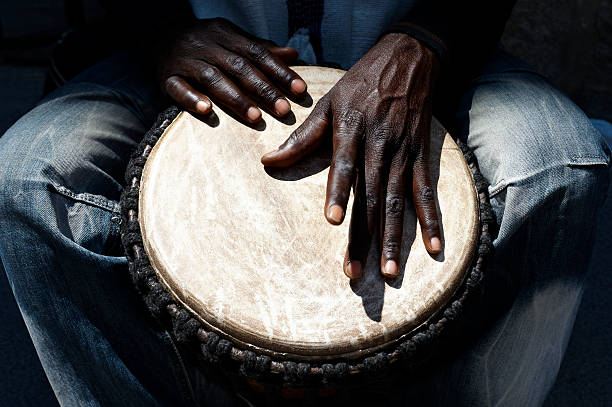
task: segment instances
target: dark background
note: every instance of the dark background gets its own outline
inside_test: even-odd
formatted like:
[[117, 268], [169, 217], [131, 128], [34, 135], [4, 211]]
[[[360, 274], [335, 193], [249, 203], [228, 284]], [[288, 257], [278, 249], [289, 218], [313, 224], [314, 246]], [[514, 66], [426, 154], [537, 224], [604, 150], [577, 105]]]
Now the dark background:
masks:
[[[612, 121], [612, 0], [519, 0], [502, 39], [504, 47], [535, 67], [560, 87], [591, 117]], [[64, 38], [64, 45], [77, 39], [104, 36], [104, 30], [86, 30], [105, 15], [97, 0], [46, 0], [14, 1], [0, 0], [0, 134], [36, 103], [44, 93], [56, 86], [58, 78], [50, 74], [52, 56], [58, 57], [57, 41]], [[556, 384], [547, 401], [546, 406], [612, 406], [612, 330], [612, 317], [609, 311], [612, 307], [612, 198], [602, 212], [587, 286], [571, 340]], [[57, 404], [36, 355], [3, 272], [0, 271], [0, 406], [53, 406]], [[78, 64], [88, 65], [90, 56], [85, 52]]]

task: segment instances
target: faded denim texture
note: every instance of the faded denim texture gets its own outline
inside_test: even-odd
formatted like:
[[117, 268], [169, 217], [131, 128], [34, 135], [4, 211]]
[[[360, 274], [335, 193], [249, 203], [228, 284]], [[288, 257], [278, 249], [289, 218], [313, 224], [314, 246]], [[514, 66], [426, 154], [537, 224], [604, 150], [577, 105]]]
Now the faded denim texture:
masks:
[[[159, 97], [130, 59], [119, 55], [91, 69], [45, 99], [0, 138], [0, 258], [49, 381], [61, 405], [143, 405], [240, 405], [233, 395], [219, 383], [213, 383], [179, 355], [170, 334], [153, 329], [145, 309], [130, 286], [125, 258], [119, 253], [118, 200], [129, 153], [150, 126], [160, 106]], [[556, 376], [580, 300], [592, 244], [596, 211], [603, 201], [608, 182], [609, 152], [600, 134], [573, 103], [541, 77], [500, 54], [473, 83], [456, 111], [457, 134], [475, 150], [483, 175], [489, 180], [492, 202], [499, 225], [495, 256], [487, 281], [482, 317], [484, 329], [461, 354], [429, 375], [397, 386], [397, 391], [380, 399], [398, 405], [535, 406], [542, 403]]]

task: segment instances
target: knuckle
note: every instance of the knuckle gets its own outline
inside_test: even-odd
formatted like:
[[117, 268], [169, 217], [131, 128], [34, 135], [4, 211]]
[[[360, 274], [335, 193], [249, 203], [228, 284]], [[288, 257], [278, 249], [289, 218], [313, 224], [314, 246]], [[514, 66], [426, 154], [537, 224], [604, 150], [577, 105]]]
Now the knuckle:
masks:
[[245, 59], [237, 55], [230, 55], [229, 57], [228, 55], [226, 62], [228, 66], [231, 71], [239, 74], [243, 74], [247, 71], [248, 67], [248, 63], [245, 60]]
[[200, 81], [210, 86], [214, 86], [221, 81], [221, 74], [219, 70], [215, 67], [211, 66], [207, 66], [200, 71]]
[[377, 192], [373, 190], [369, 190], [371, 191], [366, 191], [365, 196], [365, 201], [367, 208], [368, 212], [373, 211], [371, 212], [375, 211], [379, 204], [379, 197]]
[[266, 101], [273, 102], [280, 96], [273, 87], [264, 81], [259, 81], [255, 86], [255, 92]]
[[302, 142], [305, 138], [305, 133], [301, 126], [295, 130], [291, 133], [287, 141], [289, 145], [294, 144], [298, 144]]
[[404, 210], [404, 198], [396, 195], [388, 195], [386, 198], [386, 210], [387, 214], [392, 215], [398, 215], [403, 214]]
[[291, 81], [295, 78], [294, 74], [288, 70], [283, 66], [276, 66], [276, 64], [272, 70], [272, 76], [279, 79], [280, 81], [285, 83], [286, 86], [290, 86]]
[[431, 216], [424, 216], [423, 222], [424, 220], [423, 228], [429, 232], [437, 232], [439, 229], [439, 223], [437, 219]]
[[248, 55], [256, 62], [265, 62], [269, 59], [270, 55], [269, 51], [262, 45], [258, 43], [253, 42], [248, 45], [246, 50]]
[[345, 126], [352, 128], [359, 128], [363, 126], [364, 120], [364, 114], [356, 109], [348, 109], [341, 115], [340, 119], [340, 123]]
[[396, 239], [390, 236], [385, 236], [383, 243], [383, 248], [382, 252], [387, 258], [392, 256], [400, 252], [401, 248], [401, 246], [400, 242]]
[[180, 87], [180, 83], [176, 77], [172, 76], [165, 79], [164, 84], [164, 88], [168, 94], [172, 95], [176, 94]]
[[228, 101], [230, 105], [238, 107], [244, 109], [245, 113], [248, 108], [246, 105], [245, 107], [246, 101], [240, 93], [229, 89], [228, 94]]
[[372, 132], [372, 136], [375, 138], [382, 138], [387, 139], [390, 135], [395, 133], [391, 125], [387, 124], [379, 124]]
[[433, 203], [434, 201], [434, 193], [432, 188], [428, 186], [422, 186], [417, 192], [415, 198], [415, 203], [420, 204], [428, 205]]

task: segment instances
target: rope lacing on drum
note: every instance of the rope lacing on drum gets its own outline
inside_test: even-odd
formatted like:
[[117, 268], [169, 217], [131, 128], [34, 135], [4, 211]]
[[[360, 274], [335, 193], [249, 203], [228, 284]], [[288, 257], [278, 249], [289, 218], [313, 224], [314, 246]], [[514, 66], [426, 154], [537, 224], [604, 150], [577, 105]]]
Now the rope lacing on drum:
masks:
[[375, 376], [389, 368], [390, 364], [401, 361], [414, 364], [425, 349], [441, 337], [446, 327], [460, 316], [468, 296], [479, 288], [484, 276], [483, 269], [493, 249], [492, 233], [496, 225], [495, 217], [489, 201], [487, 180], [479, 173], [475, 155], [463, 142], [457, 141], [472, 173], [479, 200], [480, 220], [480, 232], [477, 256], [462, 288], [456, 294], [453, 301], [448, 304], [427, 323], [409, 336], [394, 344], [390, 351], [384, 351], [355, 360], [346, 360], [312, 363], [298, 362], [290, 360], [275, 360], [267, 355], [259, 355], [249, 349], [242, 349], [230, 340], [208, 329], [196, 318], [176, 301], [160, 282], [145, 253], [138, 217], [139, 187], [143, 169], [150, 152], [165, 130], [181, 111], [176, 107], [171, 107], [160, 114], [152, 129], [148, 131], [132, 155], [126, 171], [126, 185], [121, 198], [122, 213], [121, 236], [133, 284], [151, 313], [163, 326], [172, 332], [177, 342], [188, 347], [196, 347], [206, 362], [227, 368], [237, 364], [239, 374], [253, 379], [277, 381], [280, 375], [282, 383], [291, 386], [320, 383], [325, 385], [340, 383], [348, 377], [362, 374]]

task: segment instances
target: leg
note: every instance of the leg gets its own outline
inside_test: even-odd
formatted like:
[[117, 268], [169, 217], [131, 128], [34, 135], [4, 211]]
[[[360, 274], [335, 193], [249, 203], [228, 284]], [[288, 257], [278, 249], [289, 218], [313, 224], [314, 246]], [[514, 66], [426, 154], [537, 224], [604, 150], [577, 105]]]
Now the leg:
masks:
[[114, 58], [93, 69], [51, 95], [19, 121], [0, 140], [0, 153], [4, 163], [0, 169], [0, 258], [37, 351], [56, 396], [62, 405], [193, 405], [210, 400], [200, 399], [200, 386], [212, 400], [219, 396], [218, 405], [228, 399], [220, 389], [210, 387], [179, 355], [169, 333], [152, 329], [147, 313], [131, 287], [125, 259], [120, 253], [118, 234], [119, 209], [118, 200], [129, 153], [151, 124], [156, 112], [154, 92], [134, 63], [124, 58]]
[[498, 58], [473, 82], [473, 88], [464, 96], [457, 113], [458, 133], [475, 151], [482, 173], [491, 185], [489, 190], [499, 226], [494, 258], [485, 278], [485, 296], [481, 305], [483, 313], [477, 336], [468, 344], [459, 357], [423, 380], [415, 395], [429, 405], [510, 406], [536, 406], [542, 404], [556, 377], [574, 322], [589, 261], [595, 228], [595, 215], [604, 198], [608, 179], [609, 152], [599, 134], [580, 110], [564, 95], [539, 76], [516, 65], [512, 66]]

